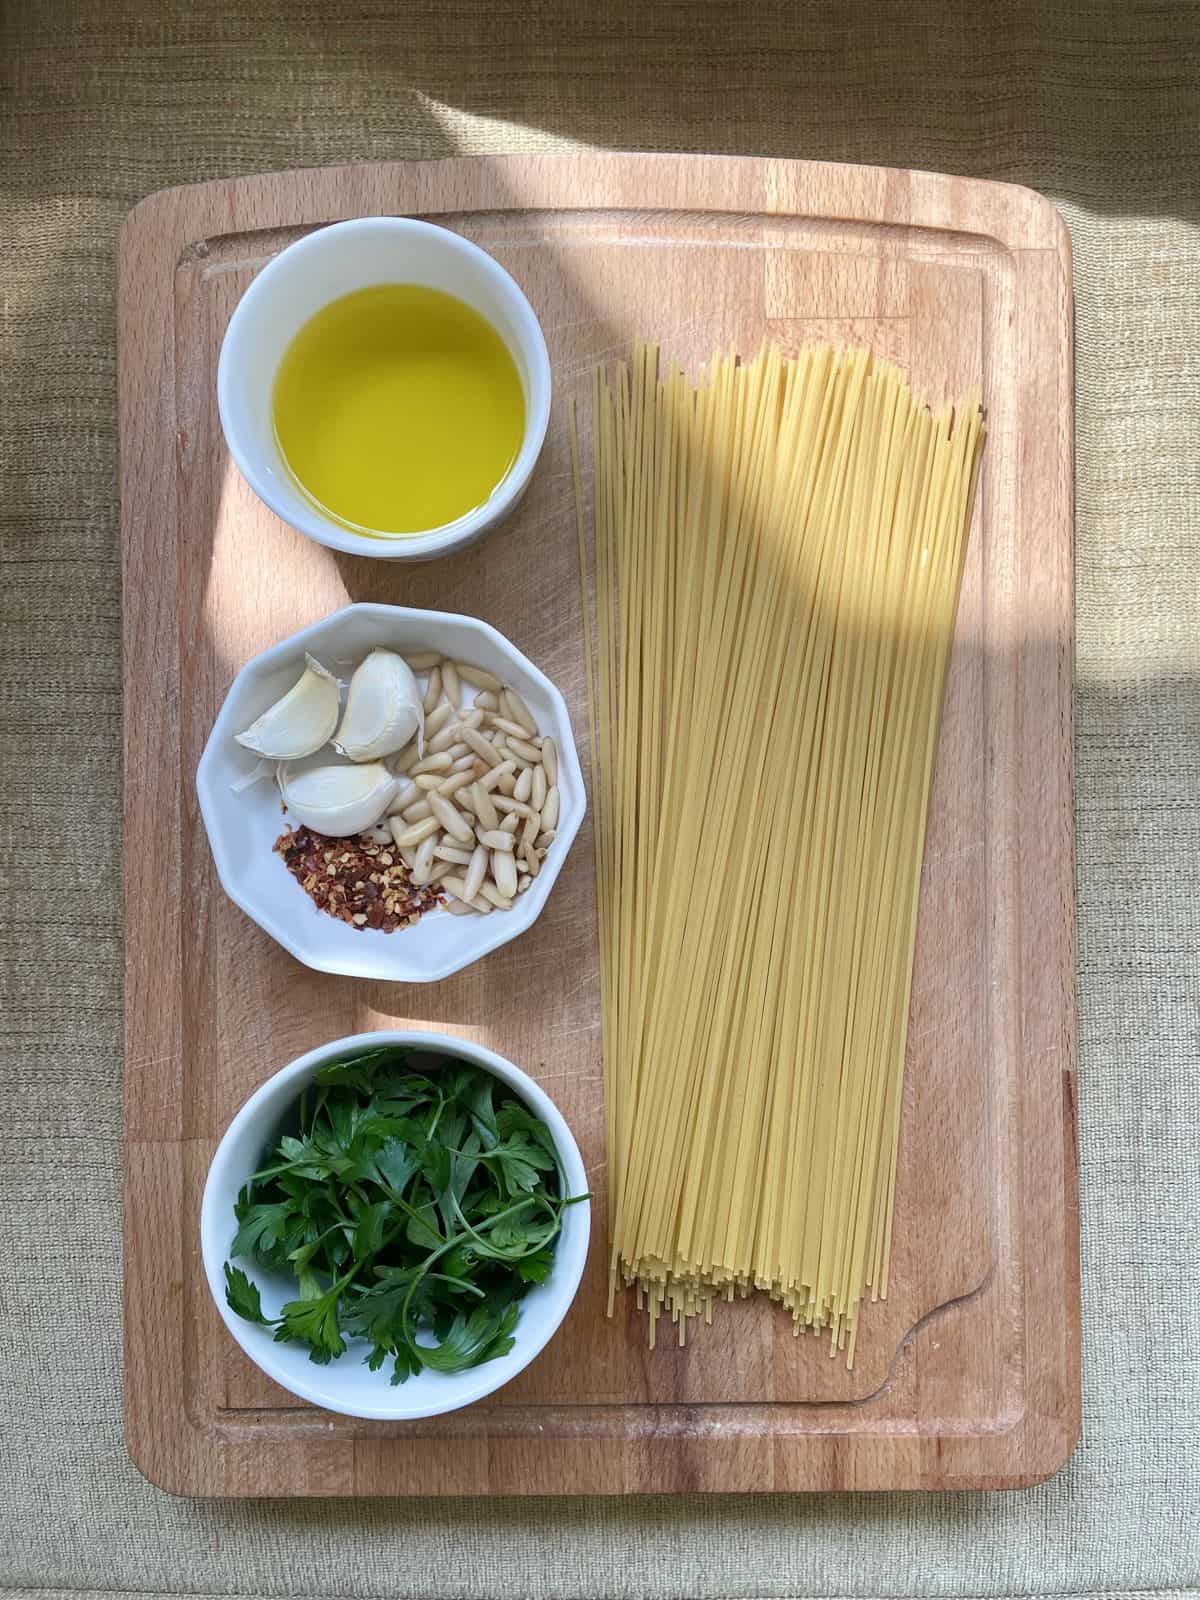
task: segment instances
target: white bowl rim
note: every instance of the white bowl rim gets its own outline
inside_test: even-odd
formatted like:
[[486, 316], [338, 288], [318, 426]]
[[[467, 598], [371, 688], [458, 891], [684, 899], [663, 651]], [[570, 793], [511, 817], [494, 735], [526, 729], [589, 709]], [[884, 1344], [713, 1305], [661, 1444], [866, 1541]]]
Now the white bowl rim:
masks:
[[[488, 251], [448, 227], [413, 217], [376, 214], [319, 225], [286, 247], [261, 268], [236, 304], [221, 341], [217, 373], [217, 409], [229, 453], [252, 490], [281, 520], [326, 547], [378, 559], [421, 560], [452, 552], [471, 542], [483, 530], [502, 521], [523, 493], [543, 448], [549, 423], [552, 391], [552, 371], [544, 333], [529, 300], [514, 277]], [[275, 277], [302, 256], [324, 246], [330, 234], [347, 235], [379, 228], [398, 234], [436, 236], [439, 244], [466, 257], [512, 301], [511, 308], [533, 372], [521, 449], [507, 473], [484, 503], [451, 522], [417, 535], [360, 534], [304, 506], [284, 509], [271, 483], [243, 451], [236, 427], [231, 429], [232, 343], [272, 289]]]
[[[440, 1033], [385, 1028], [346, 1036], [316, 1047], [288, 1063], [259, 1085], [234, 1115], [210, 1160], [200, 1209], [200, 1247], [206, 1281], [223, 1322], [250, 1360], [283, 1388], [323, 1409], [372, 1420], [417, 1420], [456, 1411], [496, 1391], [529, 1365], [557, 1332], [572, 1306], [585, 1268], [590, 1238], [591, 1199], [582, 1199], [570, 1208], [572, 1254], [566, 1262], [557, 1315], [541, 1337], [532, 1338], [518, 1363], [500, 1379], [488, 1372], [492, 1362], [467, 1370], [478, 1377], [466, 1386], [469, 1392], [449, 1406], [432, 1405], [409, 1409], [332, 1404], [319, 1382], [293, 1378], [252, 1354], [243, 1338], [239, 1318], [225, 1302], [223, 1267], [229, 1250], [216, 1244], [223, 1222], [218, 1218], [213, 1176], [226, 1145], [254, 1119], [265, 1101], [290, 1082], [298, 1083], [331, 1057], [389, 1044], [466, 1057], [510, 1086], [550, 1128], [567, 1192], [588, 1193], [586, 1169], [575, 1138], [557, 1105], [535, 1080], [507, 1058], [474, 1041]], [[327, 1375], [336, 1371], [337, 1362], [313, 1370]], [[556, 1246], [555, 1265], [567, 1236], [565, 1228]], [[519, 1321], [513, 1354], [522, 1351]], [[403, 1395], [403, 1384], [391, 1392]]]
[[[410, 983], [435, 983], [467, 968], [530, 929], [541, 914], [587, 813], [587, 797], [567, 704], [560, 690], [529, 658], [491, 624], [465, 613], [442, 612], [375, 602], [353, 602], [300, 629], [255, 655], [240, 668], [227, 690], [196, 768], [196, 791], [210, 849], [224, 893], [252, 920], [305, 967], [339, 976]], [[233, 733], [225, 727], [228, 706], [240, 684], [278, 660], [301, 651], [310, 632], [329, 627], [352, 613], [428, 621], [433, 629], [445, 619], [466, 624], [490, 638], [497, 649], [519, 661], [553, 703], [572, 739], [557, 752], [580, 802], [573, 820], [560, 819], [555, 841], [536, 881], [547, 883], [537, 899], [528, 891], [511, 910], [471, 924], [481, 934], [476, 948], [459, 958], [451, 958], [422, 976], [394, 976], [380, 979], [376, 973], [367, 974], [335, 956], [328, 957], [300, 948], [287, 919], [279, 918], [243, 893], [216, 824], [218, 779], [209, 777], [210, 751]]]

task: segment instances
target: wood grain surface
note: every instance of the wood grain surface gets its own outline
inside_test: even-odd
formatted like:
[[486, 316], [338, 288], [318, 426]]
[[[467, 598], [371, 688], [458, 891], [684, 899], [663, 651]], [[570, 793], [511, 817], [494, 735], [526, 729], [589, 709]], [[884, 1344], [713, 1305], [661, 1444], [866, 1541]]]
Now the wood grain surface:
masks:
[[[1014, 1486], [1042, 1479], [1067, 1459], [1079, 1426], [1079, 1328], [1075, 1127], [1072, 741], [1071, 302], [1067, 235], [1050, 203], [1021, 188], [911, 172], [720, 157], [582, 156], [476, 159], [294, 172], [164, 192], [142, 203], [125, 224], [118, 267], [125, 667], [126, 1077], [126, 1414], [129, 1449], [147, 1477], [179, 1493], [220, 1495], [636, 1492]], [[207, 851], [192, 776], [231, 677], [251, 654], [354, 598], [468, 611], [500, 627], [564, 690], [586, 764], [586, 723], [566, 404], [576, 394], [585, 413], [593, 364], [624, 352], [638, 333], [691, 364], [719, 349], [849, 338], [897, 361], [935, 401], [982, 382], [989, 428], [939, 748], [924, 871], [901, 1141], [891, 1297], [866, 1311], [853, 1372], [758, 1297], [730, 1308], [687, 1345], [650, 1350], [629, 1296], [605, 1317], [604, 1156], [591, 836], [585, 825], [540, 922], [523, 938], [453, 979], [427, 987], [362, 983], [308, 972], [223, 898]], [[299, 1404], [250, 1366], [220, 1324], [199, 1268], [197, 1207], [209, 1156], [235, 1109], [264, 1077], [311, 1045], [373, 1025], [429, 1026], [484, 1040], [548, 1087], [577, 1133], [596, 1196], [597, 1246], [568, 1323], [536, 1362], [498, 1395], [453, 1416], [400, 1425], [334, 1417]], [[557, 389], [546, 450], [520, 511], [477, 548], [413, 568], [334, 554], [279, 523], [230, 466], [215, 410], [215, 366], [225, 324], [243, 290], [271, 255], [316, 224], [376, 212], [432, 216], [484, 245], [519, 279], [546, 331]]]

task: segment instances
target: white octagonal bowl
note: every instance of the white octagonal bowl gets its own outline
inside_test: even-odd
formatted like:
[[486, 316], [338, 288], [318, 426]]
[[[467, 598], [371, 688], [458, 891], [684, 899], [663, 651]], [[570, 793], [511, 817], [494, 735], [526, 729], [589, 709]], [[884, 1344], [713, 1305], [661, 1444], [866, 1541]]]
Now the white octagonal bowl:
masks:
[[[559, 1158], [561, 1181], [568, 1196], [587, 1192], [586, 1173], [577, 1143], [553, 1101], [532, 1079], [504, 1057], [472, 1041], [416, 1031], [382, 1030], [335, 1040], [301, 1056], [270, 1077], [238, 1111], [213, 1155], [203, 1195], [200, 1223], [202, 1267], [218, 1310], [233, 1338], [262, 1371], [298, 1397], [327, 1410], [377, 1420], [417, 1419], [453, 1411], [497, 1390], [529, 1364], [556, 1332], [573, 1302], [586, 1262], [590, 1228], [590, 1200], [566, 1207], [550, 1275], [523, 1298], [513, 1348], [508, 1354], [455, 1375], [426, 1370], [393, 1387], [387, 1368], [372, 1373], [362, 1360], [368, 1346], [352, 1343], [343, 1356], [325, 1366], [311, 1362], [303, 1348], [274, 1341], [271, 1331], [242, 1319], [225, 1303], [224, 1264], [237, 1227], [233, 1209], [237, 1194], [283, 1131], [303, 1088], [325, 1061], [383, 1045], [400, 1045], [431, 1057], [453, 1056], [466, 1059], [492, 1073], [548, 1125]], [[244, 1262], [261, 1290], [263, 1309], [273, 1317], [296, 1290], [292, 1281]]]
[[[537, 920], [586, 813], [586, 796], [566, 703], [554, 684], [502, 634], [485, 622], [464, 615], [357, 602], [300, 631], [248, 661], [231, 684], [199, 763], [196, 780], [201, 812], [222, 887], [240, 908], [301, 962], [316, 970], [370, 979], [405, 982], [432, 982], [448, 977], [521, 934]], [[522, 694], [542, 733], [553, 736], [559, 753], [560, 810], [557, 831], [537, 877], [509, 910], [467, 917], [439, 910], [424, 914], [413, 927], [390, 933], [352, 927], [319, 910], [288, 872], [273, 846], [286, 824], [276, 783], [265, 779], [237, 791], [237, 784], [252, 773], [258, 759], [234, 739], [301, 676], [306, 651], [345, 681], [361, 658], [378, 645], [403, 652], [432, 649], [487, 669]], [[339, 760], [330, 747], [328, 760]]]

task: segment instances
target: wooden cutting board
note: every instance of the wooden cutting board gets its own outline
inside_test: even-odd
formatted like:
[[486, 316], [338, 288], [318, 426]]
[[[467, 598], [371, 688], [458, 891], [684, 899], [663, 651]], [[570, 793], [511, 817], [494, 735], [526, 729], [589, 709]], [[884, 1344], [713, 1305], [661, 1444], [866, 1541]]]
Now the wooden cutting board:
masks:
[[[1069, 1456], [1079, 1424], [1079, 1305], [1075, 1120], [1072, 738], [1072, 370], [1069, 242], [1053, 206], [1023, 188], [903, 171], [717, 157], [586, 155], [462, 160], [292, 172], [158, 193], [135, 209], [121, 235], [119, 321], [125, 672], [126, 1079], [126, 1413], [129, 1450], [151, 1481], [180, 1493], [217, 1495], [558, 1493], [1019, 1486], [1049, 1475]], [[592, 365], [625, 351], [638, 333], [692, 365], [719, 349], [853, 339], [900, 363], [935, 400], [983, 382], [988, 434], [939, 751], [924, 875], [901, 1143], [891, 1297], [866, 1311], [853, 1372], [759, 1298], [731, 1307], [686, 1347], [650, 1350], [629, 1296], [605, 1317], [604, 1156], [591, 836], [585, 828], [537, 927], [467, 972], [429, 988], [354, 982], [306, 971], [222, 897], [199, 819], [192, 778], [228, 682], [251, 654], [353, 598], [474, 612], [501, 628], [564, 689], [586, 757], [584, 692], [566, 400], [587, 397]], [[545, 1353], [504, 1391], [454, 1416], [401, 1425], [334, 1417], [298, 1403], [251, 1368], [224, 1331], [200, 1273], [197, 1216], [206, 1164], [232, 1113], [261, 1079], [313, 1044], [376, 1025], [428, 1025], [488, 1042], [545, 1082], [578, 1134], [596, 1196], [597, 1247], [570, 1319]], [[533, 486], [514, 519], [471, 552], [416, 568], [342, 556], [306, 541], [261, 506], [228, 460], [215, 409], [215, 365], [227, 318], [257, 269], [312, 226], [377, 212], [430, 216], [480, 242], [521, 282], [546, 330], [557, 388], [550, 433]]]

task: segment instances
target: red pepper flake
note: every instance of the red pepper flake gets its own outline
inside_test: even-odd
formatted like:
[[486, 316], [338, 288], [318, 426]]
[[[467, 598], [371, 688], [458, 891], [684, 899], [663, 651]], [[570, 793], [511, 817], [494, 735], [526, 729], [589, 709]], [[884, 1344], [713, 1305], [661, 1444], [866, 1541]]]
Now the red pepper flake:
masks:
[[368, 928], [388, 933], [414, 924], [422, 913], [442, 903], [445, 897], [439, 886], [417, 887], [412, 884], [407, 866], [390, 847], [378, 844], [368, 833], [348, 838], [328, 838], [304, 826], [286, 829], [273, 845], [291, 874], [321, 910], [359, 929]]

